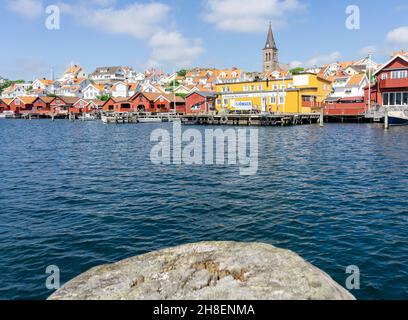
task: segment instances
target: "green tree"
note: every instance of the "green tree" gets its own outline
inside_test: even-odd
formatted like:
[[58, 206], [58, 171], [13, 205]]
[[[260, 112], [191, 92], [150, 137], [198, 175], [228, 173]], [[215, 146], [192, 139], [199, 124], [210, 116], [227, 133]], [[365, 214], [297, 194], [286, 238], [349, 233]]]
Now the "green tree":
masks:
[[177, 75], [180, 77], [185, 77], [187, 73], [187, 70], [183, 69], [179, 71], [178, 70]]
[[108, 94], [105, 94], [98, 97], [98, 99], [102, 101], [107, 101], [112, 97]]
[[1, 95], [4, 90], [5, 89], [9, 87], [14, 84], [25, 83], [25, 81], [23, 80], [17, 80], [11, 81], [13, 80], [8, 80], [6, 81], [2, 84], [0, 86], [0, 93]]
[[188, 94], [182, 93], [178, 93], [175, 95], [184, 99], [187, 99], [185, 98], [189, 95]]
[[304, 68], [298, 67], [296, 68], [294, 68], [290, 70], [290, 73], [294, 75], [295, 74], [299, 74], [304, 72], [305, 70]]
[[179, 86], [180, 86], [180, 85], [179, 81], [175, 80], [177, 81], [172, 82], [167, 86], [166, 90], [169, 91], [173, 92], [173, 90]]

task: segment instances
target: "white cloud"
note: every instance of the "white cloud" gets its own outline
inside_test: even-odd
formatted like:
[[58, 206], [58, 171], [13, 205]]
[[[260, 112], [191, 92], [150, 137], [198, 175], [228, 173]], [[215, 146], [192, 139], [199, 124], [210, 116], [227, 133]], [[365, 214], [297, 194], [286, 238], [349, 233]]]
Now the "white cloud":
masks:
[[305, 64], [306, 67], [321, 66], [325, 64], [333, 63], [338, 61], [340, 59], [341, 55], [341, 53], [337, 51], [329, 54], [323, 54], [317, 55], [309, 59]]
[[196, 39], [192, 41], [187, 39], [177, 32], [169, 32], [162, 30], [153, 35], [149, 41], [149, 45], [152, 49], [152, 53], [150, 63], [150, 65], [157, 66], [161, 66], [162, 64], [179, 68], [191, 66], [194, 61], [204, 50], [200, 40]]
[[305, 5], [300, 3], [299, 0], [257, 0], [256, 2], [245, 0], [207, 0], [207, 11], [204, 16], [204, 20], [215, 25], [219, 29], [227, 31], [240, 32], [264, 32], [269, 21], [272, 21], [274, 27], [280, 26], [284, 25], [289, 13], [296, 12], [305, 9]]
[[336, 51], [329, 54], [319, 54], [312, 57], [306, 61], [304, 62], [296, 60], [289, 63], [290, 68], [304, 67], [305, 68], [320, 67], [326, 64], [328, 64], [336, 62], [341, 58], [341, 53], [337, 51]]
[[360, 49], [358, 53], [362, 56], [368, 56], [370, 54], [376, 54], [380, 51], [378, 47], [373, 45], [369, 45], [371, 46], [367, 46]]
[[193, 62], [203, 51], [201, 41], [197, 40], [191, 40], [185, 37], [173, 27], [169, 17], [171, 10], [169, 5], [158, 2], [152, 2], [144, 4], [140, 3], [136, 3], [120, 8], [115, 7], [116, 0], [92, 0], [93, 5], [89, 3], [83, 3], [79, 6], [65, 3], [61, 4], [62, 11], [73, 16], [83, 25], [111, 34], [123, 34], [144, 41], [152, 51], [148, 65], [167, 67], [186, 67], [191, 66]]
[[29, 18], [34, 18], [40, 16], [44, 11], [43, 7], [42, 0], [10, 0], [12, 1], [8, 1], [7, 5], [8, 9], [22, 16]]
[[301, 67], [303, 66], [303, 63], [300, 61], [295, 60], [295, 61], [290, 62], [289, 65], [291, 69]]
[[[124, 9], [117, 9], [111, 6], [106, 8], [96, 8], [92, 6], [86, 5], [81, 6], [64, 4], [63, 8], [63, 12], [71, 14], [77, 18], [82, 24], [108, 33], [117, 34], [125, 34], [140, 39], [147, 39], [160, 29], [159, 21], [164, 21], [171, 9], [168, 5], [153, 2], [148, 4], [140, 4], [136, 3], [123, 8]], [[104, 5], [108, 4], [112, 1], [98, 0], [96, 3]]]
[[387, 34], [387, 41], [392, 44], [397, 45], [408, 45], [408, 26], [403, 26], [393, 30]]

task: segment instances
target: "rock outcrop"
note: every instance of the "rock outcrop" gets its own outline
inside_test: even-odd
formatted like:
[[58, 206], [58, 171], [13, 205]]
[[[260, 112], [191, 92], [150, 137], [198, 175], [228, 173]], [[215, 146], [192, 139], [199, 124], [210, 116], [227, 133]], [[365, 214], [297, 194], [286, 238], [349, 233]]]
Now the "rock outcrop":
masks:
[[310, 264], [293, 252], [276, 248], [271, 245], [256, 243], [216, 242], [203, 242], [163, 250], [135, 257], [113, 264], [96, 267], [72, 280], [49, 298], [53, 300], [151, 300], [266, 300], [302, 300], [317, 299], [344, 300], [355, 299], [351, 294], [335, 282], [325, 273]]

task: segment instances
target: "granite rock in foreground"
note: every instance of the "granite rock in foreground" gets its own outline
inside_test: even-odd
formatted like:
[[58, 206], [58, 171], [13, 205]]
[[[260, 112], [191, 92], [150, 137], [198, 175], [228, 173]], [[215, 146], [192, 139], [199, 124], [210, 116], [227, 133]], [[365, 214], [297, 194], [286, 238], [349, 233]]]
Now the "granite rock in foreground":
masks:
[[113, 264], [96, 267], [72, 280], [49, 298], [53, 300], [207, 300], [295, 300], [316, 299], [344, 300], [355, 299], [351, 294], [335, 282], [325, 273], [305, 261], [293, 252], [276, 248], [270, 245], [258, 243], [215, 242], [203, 242], [163, 250], [135, 257]]

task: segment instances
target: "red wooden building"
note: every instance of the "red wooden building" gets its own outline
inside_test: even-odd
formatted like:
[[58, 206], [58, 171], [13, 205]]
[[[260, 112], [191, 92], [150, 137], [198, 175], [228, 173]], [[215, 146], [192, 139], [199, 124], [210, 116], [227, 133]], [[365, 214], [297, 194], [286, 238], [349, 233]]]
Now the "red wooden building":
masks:
[[[371, 99], [373, 103], [382, 106], [397, 107], [408, 106], [408, 53], [395, 55], [378, 70], [375, 73], [377, 80], [376, 84], [371, 89]], [[366, 102], [368, 100], [368, 87], [365, 91]]]
[[37, 98], [38, 97], [32, 96], [25, 96], [23, 97], [17, 97], [13, 99], [9, 105], [9, 110], [13, 111], [15, 114], [30, 113], [33, 109], [34, 103]]
[[102, 106], [102, 110], [106, 112], [132, 112], [133, 110], [133, 105], [131, 101], [127, 98], [115, 98], [111, 97], [110, 99], [105, 102]]
[[67, 114], [71, 111], [70, 110], [79, 99], [80, 98], [74, 97], [56, 97], [50, 104], [51, 109], [52, 113], [57, 114]]
[[186, 97], [186, 113], [189, 114], [203, 113], [207, 113], [214, 110], [216, 98], [216, 94], [212, 92], [193, 92]]
[[4, 112], [2, 111], [6, 111], [10, 110], [9, 108], [9, 104], [11, 103], [13, 99], [5, 98], [4, 99], [0, 99], [0, 113]]
[[51, 97], [43, 96], [45, 97], [40, 97], [36, 99], [33, 105], [33, 113], [43, 114], [52, 113], [51, 107], [51, 103], [56, 99], [55, 97]]
[[170, 94], [140, 92], [139, 92], [133, 96], [130, 100], [133, 104], [133, 110], [136, 112], [166, 113], [172, 111], [176, 108], [176, 113], [185, 113], [185, 100], [181, 97]]

